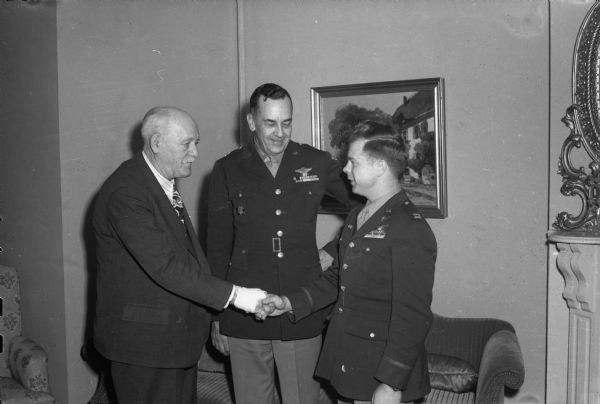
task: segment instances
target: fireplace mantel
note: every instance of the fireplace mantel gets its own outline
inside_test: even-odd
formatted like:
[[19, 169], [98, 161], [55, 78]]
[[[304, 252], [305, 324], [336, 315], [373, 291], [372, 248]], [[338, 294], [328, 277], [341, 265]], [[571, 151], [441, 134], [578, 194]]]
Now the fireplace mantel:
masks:
[[[563, 306], [565, 302], [568, 309], [568, 328], [561, 327], [560, 310], [553, 310], [558, 303], [557, 296], [553, 296], [555, 290], [549, 286], [548, 305], [548, 342], [547, 375], [549, 381], [553, 378], [566, 380], [566, 403], [571, 404], [600, 403], [600, 313], [598, 313], [598, 297], [600, 293], [600, 237], [588, 232], [560, 231], [550, 231], [548, 235], [548, 241], [555, 246], [556, 251], [554, 268], [558, 270], [564, 279], [564, 288], [562, 292]], [[565, 337], [568, 342], [567, 351], [567, 363], [557, 369], [557, 362], [560, 363], [560, 348], [552, 345], [552, 338], [566, 333]], [[548, 382], [547, 399], [551, 402], [555, 393], [551, 391], [554, 387]]]

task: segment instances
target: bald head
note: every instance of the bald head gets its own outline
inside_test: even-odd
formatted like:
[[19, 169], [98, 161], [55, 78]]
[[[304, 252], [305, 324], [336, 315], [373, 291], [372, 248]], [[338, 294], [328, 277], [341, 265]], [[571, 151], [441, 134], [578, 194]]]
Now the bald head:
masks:
[[173, 126], [189, 125], [196, 126], [195, 123], [188, 113], [176, 107], [163, 106], [159, 106], [151, 109], [146, 113], [142, 121], [141, 132], [144, 143], [144, 147], [149, 147], [151, 137], [156, 134], [161, 135], [169, 134]]
[[191, 165], [197, 156], [196, 145], [199, 139], [198, 129], [196, 123], [187, 112], [175, 107], [160, 106], [150, 109], [145, 115], [142, 121], [141, 130], [144, 146], [144, 152], [152, 164], [165, 178], [170, 179], [191, 176]]

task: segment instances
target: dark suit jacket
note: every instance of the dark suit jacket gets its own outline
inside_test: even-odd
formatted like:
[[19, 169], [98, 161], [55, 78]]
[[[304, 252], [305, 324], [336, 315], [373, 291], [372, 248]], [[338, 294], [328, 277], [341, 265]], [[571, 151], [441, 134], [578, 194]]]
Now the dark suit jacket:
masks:
[[403, 401], [411, 401], [424, 396], [430, 391], [426, 352], [423, 344], [432, 322], [431, 303], [437, 245], [432, 231], [402, 190], [385, 203], [360, 229], [356, 231], [356, 219], [359, 207], [350, 213], [341, 231], [339, 256], [334, 265], [318, 280], [288, 296], [292, 304], [294, 318], [300, 319], [337, 298], [315, 375], [328, 379], [340, 395], [359, 400], [370, 400], [375, 389], [381, 382], [403, 390]]
[[[207, 253], [211, 268], [217, 276], [243, 286], [261, 288], [271, 293], [285, 294], [319, 277], [321, 271], [315, 234], [318, 209], [323, 195], [328, 193], [346, 205], [350, 204], [349, 195], [339, 165], [328, 153], [290, 141], [285, 151], [275, 179], [254, 148], [253, 143], [232, 152], [215, 163], [211, 178], [209, 197], [208, 241]], [[295, 325], [285, 316], [267, 319], [263, 322], [256, 321], [253, 317], [234, 310], [225, 310], [220, 317], [220, 327], [223, 334], [239, 338], [292, 340], [313, 337], [322, 333], [325, 312], [315, 313]]]
[[182, 368], [194, 365], [200, 357], [203, 345], [208, 336], [210, 317], [205, 308], [223, 309], [232, 290], [232, 285], [212, 276], [186, 211], [184, 228], [169, 200], [140, 153], [124, 163], [109, 177], [100, 190], [95, 203], [93, 220], [98, 268], [97, 279], [97, 303], [94, 330], [94, 340], [97, 350], [110, 360], [150, 367]]

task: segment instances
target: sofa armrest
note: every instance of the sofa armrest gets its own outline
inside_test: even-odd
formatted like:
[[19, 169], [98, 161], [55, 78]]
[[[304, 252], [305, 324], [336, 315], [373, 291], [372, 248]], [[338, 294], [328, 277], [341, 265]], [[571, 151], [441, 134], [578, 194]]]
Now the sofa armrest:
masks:
[[9, 368], [14, 378], [22, 384], [26, 388], [32, 391], [43, 392], [49, 392], [49, 387], [47, 367], [47, 355], [43, 348], [30, 339], [20, 336], [13, 338], [9, 344]]
[[524, 380], [524, 367], [522, 354], [516, 334], [507, 330], [502, 330], [493, 334], [485, 345], [479, 369], [479, 377], [477, 385], [476, 398], [476, 403], [500, 403], [504, 402], [504, 388], [516, 389], [520, 388]]

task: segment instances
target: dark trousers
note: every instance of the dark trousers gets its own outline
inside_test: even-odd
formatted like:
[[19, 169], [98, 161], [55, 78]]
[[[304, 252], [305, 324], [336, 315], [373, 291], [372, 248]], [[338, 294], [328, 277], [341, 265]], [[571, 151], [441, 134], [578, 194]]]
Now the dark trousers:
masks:
[[111, 373], [118, 404], [196, 404], [197, 366], [181, 369], [152, 368], [111, 361]]

